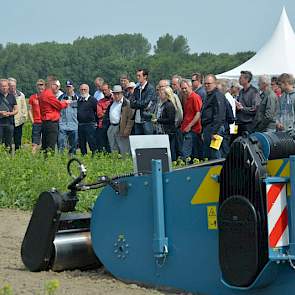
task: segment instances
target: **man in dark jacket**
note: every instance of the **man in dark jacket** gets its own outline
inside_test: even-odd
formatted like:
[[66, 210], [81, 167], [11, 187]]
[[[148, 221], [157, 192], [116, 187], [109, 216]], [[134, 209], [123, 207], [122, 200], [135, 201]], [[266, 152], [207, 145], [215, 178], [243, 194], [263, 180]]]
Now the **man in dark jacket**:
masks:
[[271, 80], [269, 76], [264, 75], [259, 77], [258, 85], [261, 91], [260, 98], [261, 96], [261, 102], [258, 108], [254, 121], [253, 128], [253, 132], [258, 131], [262, 132], [269, 131], [276, 131], [276, 116], [279, 108], [277, 99], [275, 94], [271, 87]]
[[6, 79], [0, 79], [0, 144], [2, 143], [3, 144], [11, 150], [14, 127], [14, 122], [13, 117], [17, 114], [18, 110], [17, 104], [15, 96], [9, 93], [9, 87], [8, 80]]
[[151, 121], [151, 114], [154, 110], [156, 106], [156, 99], [155, 90], [153, 86], [148, 82], [148, 70], [144, 69], [139, 69], [137, 72], [138, 85], [135, 89], [133, 97], [130, 98], [131, 108], [135, 109], [135, 121], [134, 132], [136, 135], [140, 135], [153, 134], [153, 127]]
[[242, 135], [242, 133], [246, 131], [250, 132], [252, 130], [253, 122], [261, 99], [260, 98], [258, 90], [253, 86], [251, 84], [252, 77], [252, 73], [248, 71], [241, 71], [241, 74], [239, 80], [240, 85], [243, 87], [240, 91], [238, 99], [236, 102], [236, 107], [237, 111], [236, 113], [238, 129], [238, 135]]
[[207, 97], [203, 106], [201, 116], [202, 126], [203, 130], [204, 150], [204, 157], [210, 159], [208, 160], [221, 158], [221, 153], [222, 145], [217, 149], [210, 147], [211, 143], [218, 139], [220, 135], [223, 139], [225, 132], [226, 108], [225, 102], [226, 98], [217, 88], [216, 78], [212, 73], [206, 76], [204, 85], [207, 93]]
[[96, 115], [97, 101], [94, 97], [89, 94], [89, 86], [86, 84], [80, 84], [80, 97], [78, 101], [77, 117], [78, 119], [78, 139], [80, 148], [82, 155], [87, 154], [87, 141], [89, 146], [93, 155], [96, 151], [96, 143], [95, 136], [97, 116]]

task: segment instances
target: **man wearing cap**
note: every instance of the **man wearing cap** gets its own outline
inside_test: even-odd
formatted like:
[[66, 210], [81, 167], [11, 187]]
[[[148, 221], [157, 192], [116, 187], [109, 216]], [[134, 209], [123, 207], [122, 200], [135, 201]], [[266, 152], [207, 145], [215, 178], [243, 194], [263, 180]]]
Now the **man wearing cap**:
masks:
[[239, 85], [238, 81], [232, 81], [231, 83], [229, 92], [235, 100], [238, 100], [238, 98], [240, 90], [240, 83]]
[[113, 94], [113, 100], [107, 110], [106, 117], [108, 118], [109, 124], [107, 134], [110, 147], [112, 152], [116, 151], [121, 154], [125, 154], [130, 152], [129, 136], [132, 130], [134, 122], [133, 118], [134, 116], [134, 110], [130, 106], [130, 102], [123, 95], [123, 88], [119, 85], [115, 85], [112, 92]]
[[132, 81], [128, 83], [125, 94], [124, 93], [124, 97], [130, 100], [130, 98], [134, 95], [134, 91], [136, 86], [136, 84]]
[[59, 80], [53, 80], [52, 83], [52, 91], [53, 93], [56, 97], [57, 98], [60, 100], [60, 99], [63, 95], [64, 93], [60, 90], [61, 86], [61, 84]]
[[30, 96], [29, 101], [29, 117], [32, 123], [32, 153], [36, 152], [41, 143], [41, 135], [42, 123], [40, 110], [39, 101], [39, 95], [44, 89], [45, 91], [45, 81], [41, 79], [37, 80], [36, 85], [37, 93], [34, 94]]
[[41, 115], [42, 125], [42, 148], [46, 153], [50, 149], [54, 152], [57, 141], [60, 113], [61, 110], [68, 107], [70, 101], [60, 101], [56, 98], [55, 93], [57, 93], [58, 85], [58, 80], [52, 78], [46, 85], [46, 89], [41, 92], [39, 96], [39, 102]]
[[71, 102], [68, 108], [61, 110], [61, 116], [59, 122], [58, 148], [60, 152], [63, 152], [68, 142], [69, 154], [71, 155], [75, 155], [78, 141], [78, 128], [77, 109], [77, 105], [78, 97], [75, 93], [73, 83], [71, 80], [66, 80], [66, 92], [58, 99], [61, 101], [67, 100]]

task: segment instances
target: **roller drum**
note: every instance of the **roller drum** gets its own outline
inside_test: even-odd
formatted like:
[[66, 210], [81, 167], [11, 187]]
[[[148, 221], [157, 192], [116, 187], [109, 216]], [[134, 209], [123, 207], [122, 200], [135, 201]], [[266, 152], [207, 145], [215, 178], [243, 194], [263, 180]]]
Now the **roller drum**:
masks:
[[264, 133], [267, 137], [270, 149], [269, 155], [268, 158], [270, 160], [275, 159], [286, 158], [290, 156], [291, 155], [295, 154], [295, 140], [287, 133], [289, 132], [266, 132], [268, 133]]
[[61, 271], [67, 269], [83, 269], [96, 268], [102, 265], [93, 252], [91, 240], [91, 236], [89, 231], [71, 232], [63, 231], [65, 232], [58, 232], [54, 240], [54, 256], [52, 264], [52, 271]]

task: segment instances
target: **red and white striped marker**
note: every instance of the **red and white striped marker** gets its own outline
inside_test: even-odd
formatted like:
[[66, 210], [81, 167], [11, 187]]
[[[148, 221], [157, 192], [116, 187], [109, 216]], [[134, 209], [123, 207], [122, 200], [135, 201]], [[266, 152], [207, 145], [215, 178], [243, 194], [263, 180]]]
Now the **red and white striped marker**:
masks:
[[266, 186], [267, 194], [267, 203], [268, 223], [268, 227], [269, 247], [272, 248], [280, 247], [289, 245], [289, 237], [288, 220], [287, 203], [286, 188], [286, 184], [281, 184], [269, 184]]

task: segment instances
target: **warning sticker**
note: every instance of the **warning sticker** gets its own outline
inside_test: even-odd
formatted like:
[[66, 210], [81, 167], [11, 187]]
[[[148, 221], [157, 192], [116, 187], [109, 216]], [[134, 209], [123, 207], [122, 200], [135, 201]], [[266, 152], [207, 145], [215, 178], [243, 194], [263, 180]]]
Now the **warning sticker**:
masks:
[[217, 207], [215, 206], [207, 206], [207, 211], [208, 225], [208, 229], [211, 230], [216, 230], [217, 228]]

